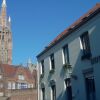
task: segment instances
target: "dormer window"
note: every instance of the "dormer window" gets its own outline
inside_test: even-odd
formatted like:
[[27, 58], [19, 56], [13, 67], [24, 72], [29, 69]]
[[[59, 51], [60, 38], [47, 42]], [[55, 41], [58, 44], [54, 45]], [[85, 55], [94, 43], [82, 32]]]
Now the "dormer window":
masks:
[[24, 76], [25, 75], [19, 74], [18, 77], [19, 80], [24, 80], [25, 79]]

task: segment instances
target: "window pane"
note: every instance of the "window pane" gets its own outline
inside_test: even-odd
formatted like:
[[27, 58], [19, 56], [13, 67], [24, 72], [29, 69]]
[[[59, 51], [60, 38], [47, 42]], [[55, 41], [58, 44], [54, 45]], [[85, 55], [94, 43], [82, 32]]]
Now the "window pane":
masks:
[[83, 48], [83, 53], [86, 54], [90, 53], [90, 46], [89, 39], [88, 32], [84, 32], [86, 33], [82, 34], [80, 38], [81, 38], [81, 40]]
[[65, 64], [67, 63], [71, 63], [69, 61], [69, 54], [68, 45], [67, 45], [63, 47], [63, 51]]
[[42, 88], [42, 100], [45, 100], [45, 88]]
[[52, 87], [51, 85], [52, 93], [52, 100], [56, 100], [56, 86], [54, 84]]
[[24, 76], [22, 75], [18, 75], [18, 79], [20, 80], [24, 80]]
[[43, 75], [44, 72], [44, 60], [42, 60], [41, 63], [41, 69]]
[[54, 58], [54, 54], [51, 54], [50, 56], [51, 64], [51, 68], [54, 69], [55, 69], [55, 65]]

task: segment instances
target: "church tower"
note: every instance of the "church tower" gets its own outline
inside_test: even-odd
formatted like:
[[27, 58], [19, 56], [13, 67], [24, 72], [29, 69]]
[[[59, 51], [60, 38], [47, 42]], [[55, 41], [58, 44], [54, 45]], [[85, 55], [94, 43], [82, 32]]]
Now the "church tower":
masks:
[[11, 18], [9, 17], [7, 17], [7, 12], [6, 11], [7, 5], [6, 4], [6, 0], [3, 0], [0, 14], [0, 63], [7, 64], [12, 64], [12, 39], [11, 24]]

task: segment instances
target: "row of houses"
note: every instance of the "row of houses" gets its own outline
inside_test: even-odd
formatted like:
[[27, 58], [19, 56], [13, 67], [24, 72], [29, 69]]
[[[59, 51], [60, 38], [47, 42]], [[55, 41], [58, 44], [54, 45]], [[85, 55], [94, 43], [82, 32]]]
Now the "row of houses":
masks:
[[99, 87], [100, 81], [100, 43], [100, 3], [98, 3], [91, 9], [74, 23], [66, 29], [60, 34], [37, 56], [38, 64], [38, 76], [39, 74], [38, 83], [38, 100], [100, 100], [100, 85]]
[[33, 68], [28, 68], [30, 67], [34, 67], [32, 66], [30, 66], [30, 63], [29, 66], [29, 67], [23, 67], [22, 65], [14, 65], [4, 64], [0, 64], [0, 100], [29, 100], [27, 99], [32, 100], [37, 100], [37, 72], [35, 68], [32, 71], [31, 69]]

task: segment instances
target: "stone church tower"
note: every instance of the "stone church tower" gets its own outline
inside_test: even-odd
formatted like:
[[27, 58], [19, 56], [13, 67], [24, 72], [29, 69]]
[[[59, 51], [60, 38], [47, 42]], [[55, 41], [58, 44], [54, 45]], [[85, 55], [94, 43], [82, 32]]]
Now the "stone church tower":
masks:
[[6, 6], [7, 8], [6, 4], [6, 0], [3, 0], [1, 9], [0, 14], [0, 63], [7, 64], [11, 64], [12, 62], [12, 40], [11, 25], [11, 18], [9, 17], [7, 17]]

